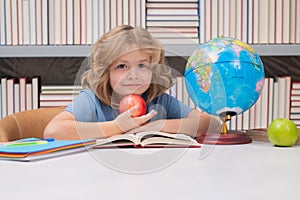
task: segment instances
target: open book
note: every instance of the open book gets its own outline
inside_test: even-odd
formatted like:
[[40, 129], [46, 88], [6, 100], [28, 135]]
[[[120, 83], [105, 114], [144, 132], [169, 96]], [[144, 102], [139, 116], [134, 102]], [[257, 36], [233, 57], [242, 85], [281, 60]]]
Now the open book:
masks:
[[108, 138], [102, 139], [98, 139], [93, 147], [94, 148], [102, 148], [123, 147], [147, 148], [172, 147], [176, 148], [181, 147], [200, 147], [200, 144], [196, 140], [189, 136], [184, 134], [174, 134], [156, 131], [144, 131], [146, 132], [141, 132], [134, 134], [128, 134], [116, 135]]

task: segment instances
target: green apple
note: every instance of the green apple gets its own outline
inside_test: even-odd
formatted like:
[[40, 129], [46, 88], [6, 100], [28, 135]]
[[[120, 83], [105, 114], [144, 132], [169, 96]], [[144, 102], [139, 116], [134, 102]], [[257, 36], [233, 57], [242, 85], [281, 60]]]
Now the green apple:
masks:
[[298, 136], [298, 131], [297, 127], [293, 121], [286, 118], [275, 118], [271, 123], [268, 128], [268, 138], [270, 142], [277, 146], [287, 147], [292, 146], [297, 142]]

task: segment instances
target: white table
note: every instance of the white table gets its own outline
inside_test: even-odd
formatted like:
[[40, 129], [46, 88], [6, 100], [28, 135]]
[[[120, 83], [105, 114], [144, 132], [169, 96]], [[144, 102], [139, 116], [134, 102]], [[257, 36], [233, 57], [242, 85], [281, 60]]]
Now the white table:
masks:
[[220, 146], [204, 146], [200, 149], [104, 149], [28, 163], [9, 161], [0, 161], [0, 199], [10, 200], [21, 199], [44, 200], [53, 199], [57, 200], [66, 199], [74, 200], [113, 199], [228, 199], [299, 199], [300, 177], [300, 146], [295, 146], [291, 148], [283, 148], [273, 147], [270, 143], [255, 143], [244, 145]]

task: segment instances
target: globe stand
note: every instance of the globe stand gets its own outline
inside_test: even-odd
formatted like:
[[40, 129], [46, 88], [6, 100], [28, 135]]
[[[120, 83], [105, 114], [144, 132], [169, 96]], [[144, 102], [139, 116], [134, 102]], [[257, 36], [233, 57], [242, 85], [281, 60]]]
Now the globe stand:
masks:
[[207, 133], [200, 135], [197, 139], [198, 142], [202, 144], [209, 144], [226, 145], [243, 144], [247, 144], [252, 142], [251, 138], [247, 136], [245, 132], [239, 131], [229, 131], [227, 127], [226, 122], [231, 120], [232, 113], [229, 114], [226, 114], [224, 118], [223, 116], [223, 122], [221, 128], [221, 133]]

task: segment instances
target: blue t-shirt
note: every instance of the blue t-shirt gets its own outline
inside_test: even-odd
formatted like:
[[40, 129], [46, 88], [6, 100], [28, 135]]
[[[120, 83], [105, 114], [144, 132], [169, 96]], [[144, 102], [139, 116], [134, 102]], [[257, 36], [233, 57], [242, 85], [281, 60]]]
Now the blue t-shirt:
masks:
[[[68, 105], [65, 110], [71, 112], [75, 117], [77, 121], [86, 122], [101, 122], [114, 120], [119, 114], [118, 109], [113, 109], [112, 107], [101, 102], [93, 92], [89, 89], [85, 90], [82, 90], [77, 97], [75, 97], [72, 103]], [[151, 101], [147, 106], [147, 113], [154, 109], [157, 111], [157, 115], [152, 118], [151, 121], [162, 119], [175, 119], [186, 118], [188, 114], [192, 109], [192, 108], [184, 104], [172, 96], [167, 94], [163, 93]], [[144, 94], [143, 97], [145, 99]]]

